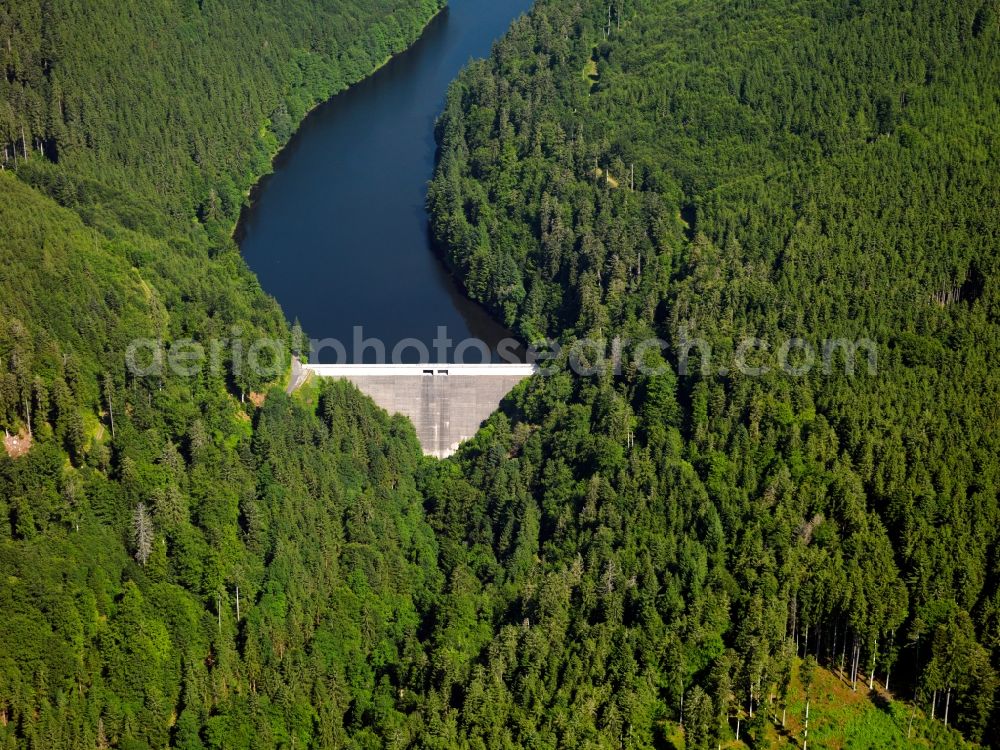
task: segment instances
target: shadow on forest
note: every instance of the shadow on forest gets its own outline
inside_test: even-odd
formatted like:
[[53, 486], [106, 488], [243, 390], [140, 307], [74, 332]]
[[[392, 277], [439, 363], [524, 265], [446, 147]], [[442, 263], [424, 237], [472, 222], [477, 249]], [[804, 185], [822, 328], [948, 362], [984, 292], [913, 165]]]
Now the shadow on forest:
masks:
[[869, 693], [869, 698], [876, 708], [890, 716], [892, 715], [891, 702], [884, 694], [876, 690]]
[[671, 737], [667, 730], [668, 725], [661, 723], [653, 734], [653, 748], [656, 750], [681, 750], [683, 747], [683, 741], [681, 738], [675, 738], [682, 742], [680, 745], [676, 744], [674, 737]]
[[684, 204], [680, 210], [680, 216], [685, 225], [684, 232], [686, 238], [689, 242], [693, 240], [696, 232], [697, 214], [696, 206], [692, 204]]

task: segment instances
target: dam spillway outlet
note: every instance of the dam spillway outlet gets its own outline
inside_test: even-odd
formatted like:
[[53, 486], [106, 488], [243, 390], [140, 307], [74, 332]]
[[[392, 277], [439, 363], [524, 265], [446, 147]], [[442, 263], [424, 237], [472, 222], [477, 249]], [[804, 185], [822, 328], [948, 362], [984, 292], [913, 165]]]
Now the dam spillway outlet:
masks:
[[538, 371], [535, 365], [506, 364], [457, 365], [453, 364], [316, 365], [303, 365], [305, 370], [319, 377], [342, 379], [350, 382], [388, 412], [401, 414], [409, 418], [414, 425], [424, 454], [442, 459], [452, 455], [463, 441], [471, 438], [516, 385]]

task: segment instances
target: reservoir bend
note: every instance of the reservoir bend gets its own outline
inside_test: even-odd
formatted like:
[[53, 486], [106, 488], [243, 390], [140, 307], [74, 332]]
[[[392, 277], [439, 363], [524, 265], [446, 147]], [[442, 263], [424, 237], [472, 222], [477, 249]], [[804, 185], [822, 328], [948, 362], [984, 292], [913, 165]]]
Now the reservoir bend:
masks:
[[[481, 338], [495, 352], [498, 341], [512, 335], [465, 295], [432, 250], [424, 201], [435, 160], [434, 121], [442, 109], [448, 85], [471, 58], [485, 56], [515, 18], [530, 8], [532, 0], [452, 0], [413, 46], [390, 61], [376, 73], [312, 111], [275, 161], [273, 173], [264, 178], [253, 191], [251, 206], [245, 210], [236, 235], [245, 258], [266, 291], [276, 297], [289, 319], [298, 319], [310, 338], [335, 338], [344, 344], [351, 362], [356, 325], [362, 327], [364, 337], [382, 340], [388, 355], [404, 339], [419, 339], [438, 362], [432, 343], [442, 325], [455, 345], [467, 338]], [[417, 362], [417, 350], [408, 347], [403, 360]], [[328, 350], [319, 359], [324, 362], [336, 362], [336, 354]], [[369, 348], [362, 360], [374, 362], [375, 351]], [[478, 361], [480, 355], [471, 349], [467, 361]]]

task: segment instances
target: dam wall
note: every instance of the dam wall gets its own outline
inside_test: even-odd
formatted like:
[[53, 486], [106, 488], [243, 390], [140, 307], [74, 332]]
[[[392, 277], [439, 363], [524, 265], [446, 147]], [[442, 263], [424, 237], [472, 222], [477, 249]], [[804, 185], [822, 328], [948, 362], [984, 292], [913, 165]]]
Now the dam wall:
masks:
[[342, 379], [352, 383], [388, 412], [402, 414], [413, 422], [424, 454], [444, 459], [453, 454], [462, 442], [473, 436], [517, 384], [537, 371], [534, 365], [506, 364], [459, 365], [451, 364], [394, 365], [302, 365], [304, 371], [315, 376]]

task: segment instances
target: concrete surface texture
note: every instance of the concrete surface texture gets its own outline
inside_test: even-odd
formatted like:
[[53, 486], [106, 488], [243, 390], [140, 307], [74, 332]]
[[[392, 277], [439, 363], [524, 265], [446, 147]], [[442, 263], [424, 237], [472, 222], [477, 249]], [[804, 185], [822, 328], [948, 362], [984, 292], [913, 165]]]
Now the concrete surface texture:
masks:
[[316, 376], [338, 378], [350, 381], [377, 404], [389, 412], [403, 414], [413, 422], [424, 453], [441, 459], [452, 455], [463, 441], [473, 436], [483, 423], [517, 384], [538, 370], [533, 365], [473, 365], [436, 364], [432, 365], [305, 365], [304, 369]]

